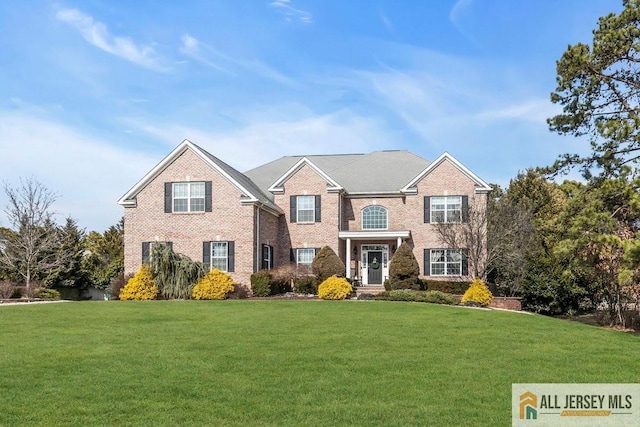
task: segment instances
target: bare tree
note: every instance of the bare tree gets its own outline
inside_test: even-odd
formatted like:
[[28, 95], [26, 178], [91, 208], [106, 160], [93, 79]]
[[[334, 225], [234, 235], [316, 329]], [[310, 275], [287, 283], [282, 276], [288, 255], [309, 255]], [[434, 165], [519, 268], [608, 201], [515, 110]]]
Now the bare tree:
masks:
[[469, 276], [486, 280], [488, 270], [488, 266], [492, 260], [487, 249], [487, 225], [488, 221], [486, 203], [475, 198], [470, 198], [466, 212], [462, 212], [462, 222], [440, 222], [435, 224], [435, 228], [439, 236], [440, 240], [446, 247], [460, 249], [464, 250], [464, 255], [467, 261]]
[[516, 294], [522, 278], [526, 272], [527, 256], [532, 248], [535, 237], [535, 228], [531, 211], [521, 204], [512, 203], [508, 198], [504, 197], [496, 201], [491, 200], [487, 206], [483, 200], [469, 199], [467, 212], [463, 213], [463, 221], [458, 223], [437, 223], [435, 228], [442, 243], [448, 247], [464, 249], [470, 276], [477, 277], [486, 280], [491, 272], [498, 272], [502, 287], [510, 294]]
[[32, 281], [36, 278], [41, 277], [49, 270], [57, 267], [66, 262], [64, 257], [58, 250], [59, 239], [57, 227], [53, 219], [53, 214], [50, 208], [57, 199], [58, 195], [33, 178], [20, 180], [20, 185], [14, 188], [5, 183], [4, 190], [9, 200], [5, 211], [11, 227], [11, 233], [4, 233], [2, 244], [0, 248], [0, 263], [6, 269], [15, 273], [23, 279], [26, 287], [27, 294], [29, 294]]

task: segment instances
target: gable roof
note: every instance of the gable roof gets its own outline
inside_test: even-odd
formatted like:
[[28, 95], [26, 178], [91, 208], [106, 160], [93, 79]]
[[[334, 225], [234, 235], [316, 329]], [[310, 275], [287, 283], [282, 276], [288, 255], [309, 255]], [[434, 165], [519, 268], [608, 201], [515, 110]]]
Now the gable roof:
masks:
[[320, 169], [321, 174], [334, 189], [344, 189], [349, 195], [368, 194], [399, 193], [404, 186], [428, 166], [430, 162], [406, 150], [391, 150], [387, 151], [378, 151], [366, 154], [317, 155], [301, 156], [286, 156], [246, 172], [247, 176], [266, 193], [275, 190], [304, 164], [310, 165], [315, 169]]
[[260, 203], [275, 212], [282, 213], [282, 210], [273, 203], [272, 199], [266, 196], [258, 186], [257, 186], [246, 176], [232, 167], [190, 141], [186, 139], [180, 144], [126, 193], [120, 199], [117, 203], [123, 206], [135, 206], [136, 200], [136, 196], [154, 179], [181, 155], [187, 150], [191, 150], [206, 163], [219, 173], [233, 185], [239, 189], [242, 194], [242, 202], [247, 203]]
[[417, 191], [415, 185], [445, 161], [449, 161], [452, 165], [475, 183], [476, 192], [487, 192], [491, 190], [491, 187], [487, 183], [472, 172], [451, 155], [449, 153], [445, 152], [435, 160], [426, 168], [416, 176], [406, 185], [402, 189], [403, 192], [410, 193], [414, 193]]

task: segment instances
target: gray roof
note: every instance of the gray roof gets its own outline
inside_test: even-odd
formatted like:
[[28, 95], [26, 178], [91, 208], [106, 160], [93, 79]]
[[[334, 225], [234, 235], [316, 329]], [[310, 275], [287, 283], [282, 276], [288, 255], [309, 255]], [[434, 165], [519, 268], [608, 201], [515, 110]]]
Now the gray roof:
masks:
[[248, 171], [244, 174], [259, 188], [264, 195], [273, 196], [267, 189], [272, 185], [300, 160], [305, 157], [345, 189], [347, 193], [378, 193], [397, 192], [430, 165], [429, 161], [406, 150], [390, 150], [388, 151], [377, 151], [365, 154], [286, 156]]

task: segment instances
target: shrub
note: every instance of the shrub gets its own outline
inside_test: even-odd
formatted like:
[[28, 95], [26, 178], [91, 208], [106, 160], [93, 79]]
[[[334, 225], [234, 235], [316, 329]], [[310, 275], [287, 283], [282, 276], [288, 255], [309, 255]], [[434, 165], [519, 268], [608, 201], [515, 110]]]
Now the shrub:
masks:
[[393, 255], [389, 265], [389, 281], [391, 289], [420, 289], [419, 274], [419, 266], [411, 248], [410, 247], [407, 242], [403, 242]]
[[226, 296], [230, 299], [244, 299], [248, 298], [250, 292], [249, 290], [245, 285], [241, 284], [234, 284], [234, 290]]
[[225, 299], [229, 293], [234, 290], [234, 283], [230, 275], [217, 269], [213, 269], [201, 279], [193, 288], [192, 293], [192, 297], [197, 300], [218, 300]]
[[419, 291], [408, 289], [399, 289], [385, 292], [375, 295], [374, 299], [378, 300], [395, 301], [403, 301], [422, 302], [438, 304], [454, 305], [457, 304], [456, 298], [451, 295], [438, 291]]
[[114, 278], [112, 280], [110, 284], [110, 299], [115, 299], [115, 300], [119, 299], [120, 292], [128, 282], [134, 275], [130, 273], [126, 275], [124, 273], [120, 273]]
[[152, 300], [156, 298], [158, 294], [158, 288], [152, 277], [149, 267], [145, 264], [143, 264], [140, 269], [127, 283], [121, 290], [119, 293], [119, 300]]
[[270, 285], [271, 287], [271, 295], [283, 294], [292, 291], [292, 284], [297, 278], [302, 277], [308, 273], [305, 271], [301, 274], [297, 264], [288, 264], [271, 271], [272, 277]]
[[271, 295], [271, 273], [267, 270], [260, 270], [260, 271], [253, 273], [250, 278], [251, 284], [251, 288], [253, 296], [260, 297], [265, 297]]
[[357, 296], [357, 300], [373, 300], [375, 299], [375, 295], [374, 294], [366, 293], [362, 293]]
[[10, 299], [14, 292], [14, 286], [11, 282], [5, 281], [1, 281], [0, 284], [0, 299]]
[[321, 283], [318, 289], [318, 295], [320, 299], [339, 300], [344, 299], [352, 293], [352, 287], [346, 279], [335, 276], [331, 276]]
[[304, 276], [297, 278], [294, 282], [294, 289], [296, 293], [303, 294], [317, 294], [318, 290], [318, 286], [319, 280], [314, 276]]
[[422, 289], [432, 291], [440, 291], [448, 294], [463, 295], [469, 287], [470, 283], [469, 281], [444, 281], [437, 280], [421, 279]]
[[38, 298], [42, 299], [59, 300], [60, 298], [60, 292], [54, 289], [46, 288], [38, 288], [35, 292], [35, 297]]
[[480, 279], [476, 278], [471, 284], [463, 296], [461, 302], [466, 305], [472, 305], [477, 304], [481, 306], [487, 306], [493, 301], [493, 296], [489, 290], [486, 284]]
[[318, 280], [323, 281], [332, 276], [344, 277], [346, 269], [343, 262], [329, 246], [324, 246], [316, 255], [312, 263], [312, 272], [317, 276]]

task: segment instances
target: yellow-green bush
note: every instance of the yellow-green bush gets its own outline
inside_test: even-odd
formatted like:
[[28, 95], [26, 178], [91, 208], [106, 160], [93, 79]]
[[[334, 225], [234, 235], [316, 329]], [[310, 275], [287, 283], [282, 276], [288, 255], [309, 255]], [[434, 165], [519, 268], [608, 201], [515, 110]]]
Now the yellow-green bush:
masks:
[[217, 269], [213, 269], [200, 280], [193, 288], [192, 293], [192, 297], [197, 300], [218, 300], [225, 299], [229, 293], [234, 290], [234, 283], [230, 275]]
[[351, 294], [352, 288], [349, 282], [344, 278], [340, 278], [335, 275], [328, 278], [319, 285], [318, 290], [318, 295], [320, 299], [339, 300], [344, 299]]
[[470, 285], [466, 292], [464, 294], [461, 300], [463, 304], [477, 304], [483, 306], [487, 306], [493, 301], [493, 296], [490, 291], [487, 285], [480, 279], [476, 278]]
[[132, 278], [128, 280], [127, 284], [120, 290], [119, 297], [120, 300], [152, 300], [156, 298], [158, 294], [158, 288], [151, 274], [149, 267], [145, 264], [143, 264], [140, 269]]

